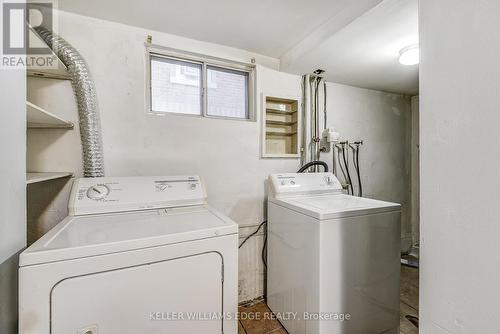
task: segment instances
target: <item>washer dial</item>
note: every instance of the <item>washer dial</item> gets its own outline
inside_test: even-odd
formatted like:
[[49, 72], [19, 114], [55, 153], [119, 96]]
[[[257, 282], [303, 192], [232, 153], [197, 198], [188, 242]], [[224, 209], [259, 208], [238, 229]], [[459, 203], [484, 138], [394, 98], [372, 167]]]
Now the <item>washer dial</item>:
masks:
[[87, 192], [87, 196], [89, 199], [96, 200], [102, 200], [106, 198], [110, 192], [110, 190], [106, 185], [102, 184], [98, 184], [88, 188]]

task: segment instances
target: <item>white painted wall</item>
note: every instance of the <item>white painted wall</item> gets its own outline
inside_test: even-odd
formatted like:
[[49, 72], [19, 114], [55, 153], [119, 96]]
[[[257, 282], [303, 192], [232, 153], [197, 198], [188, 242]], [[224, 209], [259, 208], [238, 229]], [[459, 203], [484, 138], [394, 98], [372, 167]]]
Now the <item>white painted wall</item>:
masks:
[[420, 188], [419, 190], [420, 182], [420, 123], [419, 100], [419, 96], [413, 96], [411, 99], [411, 180], [410, 184], [411, 192], [411, 218], [412, 244], [415, 245], [419, 243], [420, 217]]
[[420, 0], [420, 35], [421, 59], [420, 70], [421, 164], [421, 252], [420, 291], [420, 333], [431, 334], [499, 333], [500, 319], [498, 308], [500, 304], [500, 223], [496, 210], [499, 204], [500, 179], [499, 175], [500, 165], [499, 147], [500, 143], [500, 45], [500, 2], [496, 0], [466, 0], [462, 1], [444, 0]]
[[[244, 51], [124, 25], [66, 13], [61, 13], [60, 34], [78, 49], [87, 60], [95, 80], [101, 113], [106, 174], [112, 176], [196, 173], [203, 177], [208, 187], [209, 202], [241, 225], [240, 233], [243, 237], [265, 218], [265, 180], [269, 174], [279, 172], [295, 172], [299, 166], [299, 159], [260, 159], [261, 93], [280, 96], [301, 96], [301, 80], [299, 76], [278, 72], [279, 61]], [[159, 116], [146, 114], [144, 106], [144, 62], [145, 58], [144, 41], [148, 34], [152, 34], [154, 43], [179, 49], [248, 62], [254, 56], [257, 62], [257, 122], [212, 119], [174, 115]], [[401, 202], [406, 200], [402, 188], [407, 186], [404, 147], [407, 142], [403, 137], [409, 130], [409, 100], [401, 96], [331, 84], [328, 92], [333, 121], [338, 119], [338, 127], [352, 137], [363, 134], [368, 143], [362, 155], [362, 168], [367, 185], [367, 194], [385, 199]], [[75, 170], [81, 176], [81, 155], [78, 130], [55, 132], [49, 137], [37, 131], [30, 131], [28, 139], [31, 147], [47, 148], [28, 153], [28, 167], [33, 170]], [[33, 101], [57, 114], [76, 121], [77, 113], [69, 82], [40, 79], [29, 79], [29, 95]], [[261, 234], [250, 240], [240, 251], [240, 301], [263, 295], [263, 271], [260, 255], [263, 240]], [[44, 219], [33, 218], [34, 223], [48, 228], [58, 221], [54, 218], [66, 210], [67, 189], [63, 189], [60, 202], [47, 206], [52, 213]], [[394, 191], [388, 190], [393, 182], [399, 185]]]
[[17, 333], [17, 276], [18, 254], [26, 245], [26, 216], [25, 212], [26, 190], [26, 141], [25, 137], [26, 127], [26, 112], [25, 108], [26, 92], [26, 75], [24, 69], [8, 70], [0, 70], [0, 154], [1, 158], [0, 169], [0, 311], [0, 333], [11, 334]]
[[[253, 227], [265, 219], [265, 180], [269, 174], [284, 171], [296, 171], [299, 166], [299, 159], [282, 159], [276, 160], [260, 158], [260, 112], [257, 121], [238, 121], [174, 115], [159, 116], [146, 114], [144, 97], [145, 81], [144, 69], [145, 53], [144, 43], [148, 34], [153, 35], [153, 42], [157, 44], [234, 60], [249, 62], [254, 57], [258, 65], [257, 74], [257, 98], [259, 111], [262, 91], [272, 95], [301, 96], [300, 77], [278, 72], [271, 68], [278, 68], [279, 62], [275, 59], [240, 50], [81, 16], [65, 13], [60, 13], [60, 34], [81, 52], [89, 64], [96, 84], [102, 123], [106, 174], [114, 176], [141, 175], [197, 174], [203, 177], [207, 185], [210, 204], [223, 211], [242, 226], [250, 226], [242, 230], [243, 236], [253, 231]], [[75, 171], [77, 177], [82, 175], [79, 133], [77, 127], [74, 131], [59, 130], [48, 133], [31, 129], [28, 134], [29, 149], [28, 156], [28, 170]], [[78, 119], [75, 99], [68, 81], [40, 79], [29, 79], [28, 94], [30, 100], [62, 117], [77, 123]], [[260, 250], [263, 240], [261, 235], [249, 241], [241, 251], [240, 272], [241, 281], [240, 290], [242, 299], [251, 299], [263, 294], [263, 270], [260, 260]], [[45, 189], [51, 192], [61, 190], [60, 195], [43, 210], [30, 205], [30, 235], [39, 235], [53, 226], [67, 213], [66, 206], [70, 182], [65, 188], [62, 182]], [[35, 204], [42, 201], [43, 189], [29, 192]]]

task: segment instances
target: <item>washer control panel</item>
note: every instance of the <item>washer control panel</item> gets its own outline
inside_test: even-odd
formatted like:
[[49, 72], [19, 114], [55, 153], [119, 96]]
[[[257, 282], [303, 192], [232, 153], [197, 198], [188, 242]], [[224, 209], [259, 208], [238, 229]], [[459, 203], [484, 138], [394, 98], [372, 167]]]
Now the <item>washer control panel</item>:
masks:
[[273, 195], [277, 197], [290, 195], [288, 196], [328, 193], [338, 193], [342, 191], [342, 187], [340, 183], [333, 173], [284, 173], [282, 174], [274, 174], [269, 177], [270, 191], [270, 195]]
[[167, 176], [163, 177], [121, 177], [81, 178], [74, 181], [69, 204], [69, 214], [74, 215], [118, 212], [195, 205], [200, 205], [206, 203], [206, 191], [199, 176]]
[[108, 186], [104, 184], [97, 184], [93, 186], [92, 186], [87, 189], [87, 196], [89, 199], [98, 200], [106, 200], [107, 196], [108, 196], [110, 191]]

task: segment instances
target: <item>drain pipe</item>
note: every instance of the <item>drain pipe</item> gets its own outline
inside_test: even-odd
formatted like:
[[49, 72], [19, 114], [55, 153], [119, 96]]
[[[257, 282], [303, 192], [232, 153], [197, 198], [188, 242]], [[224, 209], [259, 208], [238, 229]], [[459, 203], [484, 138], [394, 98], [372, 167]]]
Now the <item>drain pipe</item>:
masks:
[[100, 177], [104, 176], [104, 172], [103, 153], [100, 120], [97, 102], [96, 90], [88, 66], [80, 53], [61, 37], [49, 30], [40, 26], [35, 28], [36, 31], [66, 66], [70, 74], [73, 88], [77, 101], [79, 117], [79, 124], [83, 155], [83, 167], [84, 177]]

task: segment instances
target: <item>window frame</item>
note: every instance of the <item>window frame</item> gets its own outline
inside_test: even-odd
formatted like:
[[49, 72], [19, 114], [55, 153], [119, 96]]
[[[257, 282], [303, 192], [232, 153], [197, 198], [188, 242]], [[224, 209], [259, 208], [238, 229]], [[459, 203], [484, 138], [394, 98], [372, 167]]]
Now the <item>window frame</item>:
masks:
[[[247, 121], [256, 122], [256, 65], [250, 64], [218, 58], [194, 53], [186, 52], [174, 49], [146, 44], [146, 67], [145, 65], [146, 79], [145, 99], [146, 103], [146, 112], [152, 115], [171, 116], [182, 116], [203, 118], [220, 119], [240, 121]], [[195, 63], [201, 65], [201, 114], [189, 114], [164, 111], [152, 111], [152, 88], [151, 81], [152, 75], [151, 71], [152, 69], [151, 62], [153, 58], [164, 58], [177, 61]], [[244, 72], [248, 74], [247, 101], [248, 114], [246, 118], [212, 115], [208, 115], [208, 90], [207, 83], [208, 71], [208, 66], [240, 72]]]

